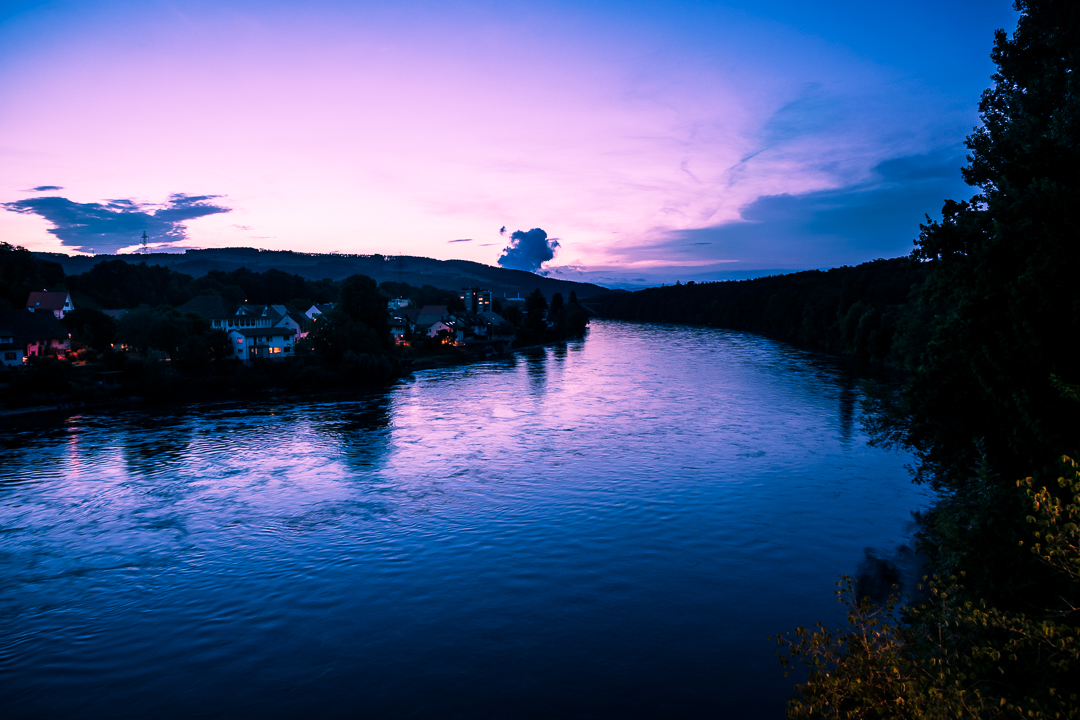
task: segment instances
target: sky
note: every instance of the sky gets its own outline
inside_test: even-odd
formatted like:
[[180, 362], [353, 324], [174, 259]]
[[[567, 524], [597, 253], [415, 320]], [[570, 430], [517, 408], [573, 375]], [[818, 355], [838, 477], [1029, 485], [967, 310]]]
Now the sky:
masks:
[[73, 2], [0, 2], [0, 241], [48, 252], [131, 253], [145, 231], [151, 248], [246, 247], [317, 252], [403, 254], [466, 259], [611, 284], [713, 279], [850, 264], [909, 253], [924, 215], [939, 216], [943, 200], [973, 195], [960, 179], [965, 137], [978, 122], [977, 102], [994, 69], [989, 57], [995, 28], [1014, 29], [1017, 13], [1002, 0], [911, 2], [574, 2], [330, 2], [77, 1]]

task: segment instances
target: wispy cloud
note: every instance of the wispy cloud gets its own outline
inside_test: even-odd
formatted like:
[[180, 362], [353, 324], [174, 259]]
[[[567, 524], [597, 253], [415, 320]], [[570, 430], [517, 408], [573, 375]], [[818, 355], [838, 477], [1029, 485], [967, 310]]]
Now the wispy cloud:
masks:
[[211, 202], [222, 196], [214, 195], [190, 195], [175, 192], [162, 204], [141, 203], [130, 199], [115, 199], [97, 203], [78, 203], [62, 197], [38, 197], [0, 204], [4, 208], [13, 212], [38, 215], [54, 225], [48, 231], [57, 237], [63, 245], [84, 251], [92, 250], [97, 253], [110, 253], [139, 243], [144, 231], [155, 247], [168, 247], [186, 239], [186, 222], [197, 218], [220, 213], [230, 212], [230, 208]]
[[43, 186], [38, 186], [26, 191], [27, 192], [43, 192], [58, 191], [63, 189], [63, 187], [54, 185], [41, 185]]
[[968, 190], [959, 177], [959, 169], [965, 160], [957, 148], [946, 151], [891, 159], [878, 164], [869, 179], [837, 188], [794, 194], [761, 195], [741, 209], [739, 221], [669, 232], [658, 242], [624, 247], [618, 251], [627, 262], [647, 266], [669, 265], [706, 266], [716, 263], [735, 263], [734, 267], [761, 267], [801, 269], [860, 262], [873, 257], [894, 257], [909, 252], [923, 214], [940, 210], [945, 197], [963, 197]]
[[465, 238], [463, 239], [459, 239], [449, 240], [448, 243], [456, 243], [471, 242], [473, 238]]

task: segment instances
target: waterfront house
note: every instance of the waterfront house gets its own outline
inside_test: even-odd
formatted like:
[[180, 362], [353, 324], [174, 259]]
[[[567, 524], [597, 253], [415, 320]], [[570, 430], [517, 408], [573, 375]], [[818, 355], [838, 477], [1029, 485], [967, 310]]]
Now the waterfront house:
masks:
[[7, 366], [16, 366], [21, 365], [24, 361], [24, 349], [15, 342], [14, 332], [8, 328], [4, 327], [0, 327], [0, 365]]
[[[17, 353], [10, 364], [21, 364], [26, 357], [50, 355], [64, 356], [70, 350], [70, 335], [52, 312], [32, 311], [24, 309], [0, 311], [0, 335], [11, 342], [2, 344], [14, 346], [4, 351], [0, 357], [6, 357], [8, 353]], [[5, 366], [10, 361], [4, 360]]]
[[515, 326], [500, 315], [492, 311], [488, 311], [480, 314], [487, 326], [486, 336], [488, 342], [500, 352], [507, 352], [516, 337]]
[[270, 328], [281, 318], [278, 314], [264, 305], [238, 305], [227, 301], [217, 295], [201, 295], [182, 305], [178, 309], [182, 312], [190, 312], [198, 314], [210, 320], [211, 327], [228, 331], [235, 329]]
[[51, 312], [58, 320], [63, 318], [66, 314], [74, 309], [69, 292], [63, 291], [50, 292], [45, 290], [40, 292], [31, 292], [27, 300], [26, 309], [32, 312], [43, 311]]
[[228, 334], [237, 359], [247, 361], [270, 360], [280, 360], [291, 356], [293, 352], [294, 332], [291, 328], [279, 327], [239, 327], [228, 330]]
[[395, 344], [405, 344], [408, 336], [411, 331], [411, 323], [407, 317], [395, 316], [390, 318], [389, 327], [391, 334]]
[[307, 334], [306, 330], [309, 320], [304, 314], [288, 310], [287, 306], [281, 305], [270, 305], [268, 308], [268, 314], [275, 314], [279, 317], [271, 326], [293, 329], [295, 337], [303, 337]]
[[435, 335], [429, 331], [434, 324], [441, 321], [446, 317], [448, 313], [446, 305], [427, 305], [420, 309], [416, 318], [415, 325], [417, 331], [425, 333], [431, 338]]

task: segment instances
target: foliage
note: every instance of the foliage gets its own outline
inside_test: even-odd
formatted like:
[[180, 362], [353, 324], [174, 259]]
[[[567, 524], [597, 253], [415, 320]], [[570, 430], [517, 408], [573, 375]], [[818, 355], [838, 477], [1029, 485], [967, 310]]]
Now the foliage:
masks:
[[178, 306], [201, 294], [219, 294], [231, 303], [249, 302], [259, 304], [284, 304], [296, 298], [315, 298], [314, 302], [327, 302], [337, 297], [339, 284], [326, 280], [314, 281], [272, 269], [261, 273], [242, 268], [230, 272], [212, 271], [198, 278], [162, 266], [128, 262], [122, 259], [102, 260], [85, 273], [67, 277], [64, 282], [77, 298], [76, 307], [88, 302], [100, 308], [131, 309], [143, 304], [152, 306], [167, 305]]
[[379, 290], [389, 298], [406, 298], [410, 300], [412, 307], [419, 308], [429, 305], [444, 305], [452, 312], [466, 309], [458, 293], [426, 284], [419, 288], [404, 282], [387, 281], [379, 284]]
[[62, 267], [58, 263], [40, 260], [23, 247], [13, 246], [5, 242], [0, 242], [0, 310], [21, 308], [25, 307], [30, 292], [56, 288], [62, 282], [64, 275]]
[[100, 353], [107, 351], [116, 340], [116, 333], [117, 323], [113, 318], [99, 311], [83, 307], [78, 307], [66, 313], [60, 321], [71, 334], [72, 349], [78, 349], [82, 347], [89, 347]]
[[563, 304], [561, 294], [557, 293], [553, 296], [548, 315], [551, 326], [548, 331], [549, 336], [559, 339], [584, 336], [587, 328], [589, 319], [588, 312], [578, 302], [575, 292], [571, 291], [569, 303]]
[[299, 311], [306, 311], [312, 304], [329, 302], [338, 296], [338, 284], [328, 280], [308, 280], [297, 274], [289, 274], [273, 268], [262, 273], [243, 268], [230, 272], [212, 271], [194, 281], [200, 293], [218, 293], [232, 301], [259, 304], [285, 304], [300, 297], [308, 301]]
[[65, 283], [76, 296], [76, 308], [88, 300], [99, 308], [116, 309], [131, 309], [143, 304], [154, 306], [183, 304], [197, 295], [194, 278], [162, 266], [128, 262], [120, 259], [100, 261], [85, 273], [67, 277]]
[[340, 365], [347, 353], [360, 354], [379, 354], [383, 352], [384, 344], [374, 330], [364, 323], [352, 318], [341, 309], [336, 308], [330, 312], [317, 316], [312, 323], [303, 346], [330, 365]]
[[1059, 587], [1044, 586], [1036, 609], [1023, 612], [998, 609], [975, 597], [959, 584], [964, 574], [930, 582], [928, 600], [905, 608], [902, 618], [898, 618], [895, 598], [880, 607], [857, 597], [847, 576], [839, 583], [838, 598], [847, 608], [846, 627], [834, 632], [820, 623], [815, 631], [799, 628], [790, 636], [779, 635], [780, 656], [785, 668], [796, 660], [808, 669], [807, 681], [796, 688], [798, 695], [789, 702], [789, 718], [994, 718], [999, 717], [1080, 718], [1077, 690], [1080, 686], [1080, 477], [1076, 462], [1065, 458], [1069, 472], [1057, 480], [1065, 499], [1058, 498], [1044, 486], [1036, 490], [1032, 477], [1020, 482], [1031, 511], [1026, 520], [1037, 527], [1030, 552], [1057, 573]]
[[363, 275], [353, 275], [342, 281], [337, 305], [334, 309], [353, 322], [362, 324], [372, 331], [383, 349], [390, 347], [392, 343], [387, 315], [387, 298], [380, 293], [374, 279]]
[[206, 338], [211, 329], [208, 319], [193, 313], [183, 313], [176, 309], [168, 306], [151, 307], [144, 305], [124, 314], [118, 324], [116, 335], [118, 340], [145, 355], [152, 350], [164, 351], [174, 358], [189, 358], [202, 347], [208, 356], [210, 350], [209, 342], [195, 341], [195, 338]]
[[928, 272], [919, 307], [931, 315], [926, 340], [911, 356], [912, 377], [901, 397], [881, 398], [875, 411], [879, 442], [899, 444], [917, 453], [919, 477], [943, 493], [943, 500], [927, 529], [926, 538], [941, 572], [980, 567], [980, 573], [968, 576], [978, 593], [997, 603], [1018, 605], [1043, 581], [1037, 569], [1017, 549], [1024, 530], [1015, 509], [1021, 500], [1011, 479], [1035, 469], [1038, 475], [1052, 471], [1045, 459], [1079, 451], [1080, 417], [1056, 384], [1080, 382], [1080, 367], [1068, 338], [1080, 337], [1080, 300], [1074, 277], [1080, 258], [1076, 232], [1080, 219], [1080, 7], [1075, 3], [1036, 1], [1016, 3], [1022, 14], [1013, 36], [997, 31], [992, 57], [999, 70], [979, 103], [983, 124], [966, 141], [971, 154], [963, 176], [978, 192], [970, 201], [946, 201], [942, 221], [924, 224], [913, 256]]
[[691, 323], [755, 332], [817, 350], [853, 356], [865, 360], [889, 361], [903, 365], [912, 343], [902, 334], [918, 332], [918, 324], [904, 321], [916, 309], [915, 292], [924, 280], [924, 266], [910, 259], [899, 258], [822, 271], [811, 271], [739, 281], [681, 284], [595, 298], [604, 316], [642, 321]]
[[545, 320], [548, 304], [541, 290], [537, 288], [525, 298], [525, 315], [523, 323], [523, 328], [527, 334], [526, 342], [542, 342], [546, 326]]
[[379, 290], [372, 278], [354, 274], [342, 282], [337, 304], [333, 310], [316, 317], [310, 328], [305, 342], [299, 345], [301, 350], [310, 353], [341, 374], [349, 382], [374, 382], [389, 379], [393, 374], [393, 365], [387, 355], [393, 343], [389, 330], [386, 308], [387, 299]]

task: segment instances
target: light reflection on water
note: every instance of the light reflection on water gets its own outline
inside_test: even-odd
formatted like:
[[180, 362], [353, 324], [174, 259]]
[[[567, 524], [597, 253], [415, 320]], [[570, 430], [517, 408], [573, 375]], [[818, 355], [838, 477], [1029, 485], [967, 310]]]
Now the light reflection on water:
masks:
[[890, 547], [903, 540], [910, 511], [926, 501], [903, 471], [904, 457], [867, 448], [855, 421], [858, 383], [826, 360], [754, 336], [720, 331], [599, 321], [586, 340], [474, 366], [426, 371], [386, 392], [329, 401], [222, 404], [82, 416], [0, 431], [0, 709], [5, 717], [363, 716], [368, 717], [780, 717], [789, 687], [764, 636], [830, 616], [836, 575], [854, 570], [865, 546]]

